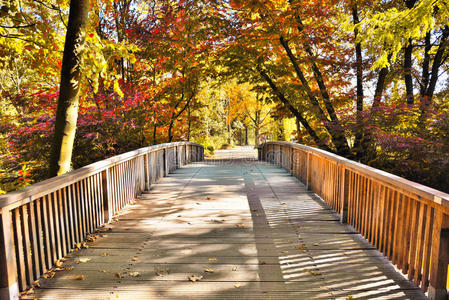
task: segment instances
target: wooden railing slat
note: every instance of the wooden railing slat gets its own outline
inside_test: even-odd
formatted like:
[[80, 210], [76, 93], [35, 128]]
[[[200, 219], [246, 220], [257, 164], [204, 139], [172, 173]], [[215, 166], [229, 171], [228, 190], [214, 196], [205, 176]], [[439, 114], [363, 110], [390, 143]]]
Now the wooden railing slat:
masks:
[[357, 163], [322, 150], [302, 145], [284, 142], [268, 142], [259, 146], [259, 159], [281, 166], [304, 183], [308, 189], [312, 190], [341, 215], [341, 221], [348, 222], [405, 274], [425, 291], [429, 288], [430, 299], [446, 299], [447, 295], [446, 288], [447, 268], [449, 261], [449, 195], [444, 193], [385, 172]]
[[78, 243], [83, 241], [87, 234], [92, 233], [101, 225], [111, 221], [112, 216], [116, 214], [157, 180], [188, 162], [202, 160], [204, 153], [200, 144], [181, 142], [151, 146], [119, 155], [87, 166], [64, 175], [52, 178], [15, 192], [0, 196], [0, 214], [1, 218], [0, 245], [0, 299], [17, 299], [19, 292], [29, 287], [40, 276], [52, 268], [57, 260], [61, 259]]

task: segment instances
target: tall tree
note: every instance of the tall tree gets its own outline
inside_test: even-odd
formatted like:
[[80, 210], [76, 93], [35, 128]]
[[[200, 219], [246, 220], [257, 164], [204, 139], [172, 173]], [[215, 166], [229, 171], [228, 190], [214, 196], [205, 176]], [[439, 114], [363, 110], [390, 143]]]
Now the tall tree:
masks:
[[56, 119], [49, 170], [50, 170], [50, 176], [60, 175], [70, 171], [72, 154], [76, 130], [79, 104], [79, 92], [80, 86], [82, 57], [84, 50], [84, 46], [89, 9], [89, 0], [71, 0], [69, 16], [62, 64], [60, 89], [56, 114]]

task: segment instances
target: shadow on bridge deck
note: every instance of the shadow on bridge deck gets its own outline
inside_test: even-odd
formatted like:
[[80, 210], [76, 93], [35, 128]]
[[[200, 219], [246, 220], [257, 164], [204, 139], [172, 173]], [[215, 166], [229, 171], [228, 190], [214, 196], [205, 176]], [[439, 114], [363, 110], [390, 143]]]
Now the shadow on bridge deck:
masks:
[[[182, 167], [153, 186], [150, 192], [145, 193], [110, 224], [101, 230], [96, 241], [88, 243], [89, 248], [73, 253], [62, 266], [68, 269], [56, 273], [54, 278], [42, 279], [32, 298], [47, 299], [238, 299], [346, 299], [351, 296], [355, 299], [425, 299], [424, 294], [395, 270], [388, 260], [348, 226], [340, 224], [336, 215], [321, 201], [305, 189], [304, 185], [280, 168], [256, 161], [256, 154], [250, 147], [231, 151], [217, 151], [215, 156], [203, 162]], [[192, 275], [199, 279], [196, 283], [189, 280]]]

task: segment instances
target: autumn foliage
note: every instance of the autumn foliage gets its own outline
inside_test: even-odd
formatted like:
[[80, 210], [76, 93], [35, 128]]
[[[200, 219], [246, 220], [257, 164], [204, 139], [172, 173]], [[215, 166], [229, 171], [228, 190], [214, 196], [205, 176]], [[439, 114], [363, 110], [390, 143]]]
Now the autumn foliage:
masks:
[[[449, 19], [447, 1], [330, 1], [298, 0], [230, 1], [166, 0], [160, 1], [104, 0], [91, 2], [82, 71], [80, 107], [72, 163], [73, 168], [143, 146], [170, 141], [191, 140], [206, 144], [211, 149], [238, 143], [256, 144], [267, 139], [289, 139], [315, 146], [449, 192], [449, 113], [447, 76], [449, 49]], [[46, 177], [58, 95], [63, 46], [69, 6], [69, 1], [26, 1], [19, 6], [14, 0], [2, 5], [0, 12], [0, 81], [1, 105], [0, 124], [0, 191], [16, 189]], [[286, 120], [296, 126], [286, 126]]]

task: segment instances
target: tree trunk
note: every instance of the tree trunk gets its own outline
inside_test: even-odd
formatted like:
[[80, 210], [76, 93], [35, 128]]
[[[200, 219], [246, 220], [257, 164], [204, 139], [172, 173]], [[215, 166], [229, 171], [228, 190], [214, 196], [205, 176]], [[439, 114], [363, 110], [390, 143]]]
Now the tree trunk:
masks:
[[157, 133], [156, 135], [157, 131], [157, 125], [155, 122], [153, 132], [153, 145], [157, 144]]
[[57, 106], [55, 128], [49, 170], [51, 176], [60, 175], [70, 171], [73, 148], [76, 130], [79, 102], [79, 91], [80, 85], [82, 56], [84, 51], [85, 32], [88, 20], [89, 4], [89, 0], [71, 0], [68, 25], [67, 30], [62, 64], [60, 90]]
[[245, 145], [248, 145], [248, 128], [249, 127], [245, 126]]
[[258, 146], [259, 144], [260, 133], [259, 132], [259, 126], [256, 126], [254, 127], [255, 131], [255, 146]]
[[[364, 137], [363, 130], [364, 132], [363, 123], [363, 102], [364, 98], [363, 87], [363, 61], [361, 44], [356, 42], [355, 46], [356, 62], [356, 81], [357, 89], [356, 112], [356, 119], [357, 123], [356, 126], [354, 147], [359, 159], [363, 151], [363, 141]], [[352, 9], [353, 22], [355, 26], [359, 22], [358, 12], [356, 4]], [[358, 29], [354, 29], [354, 39], [356, 40], [358, 36]]]
[[188, 107], [188, 124], [187, 137], [187, 141], [190, 142], [191, 130], [191, 110], [189, 105]]
[[409, 45], [405, 48], [404, 53], [404, 79], [406, 87], [406, 101], [409, 106], [413, 105], [414, 103], [413, 87], [412, 70], [412, 58], [413, 46], [412, 41], [413, 40], [409, 39]]

